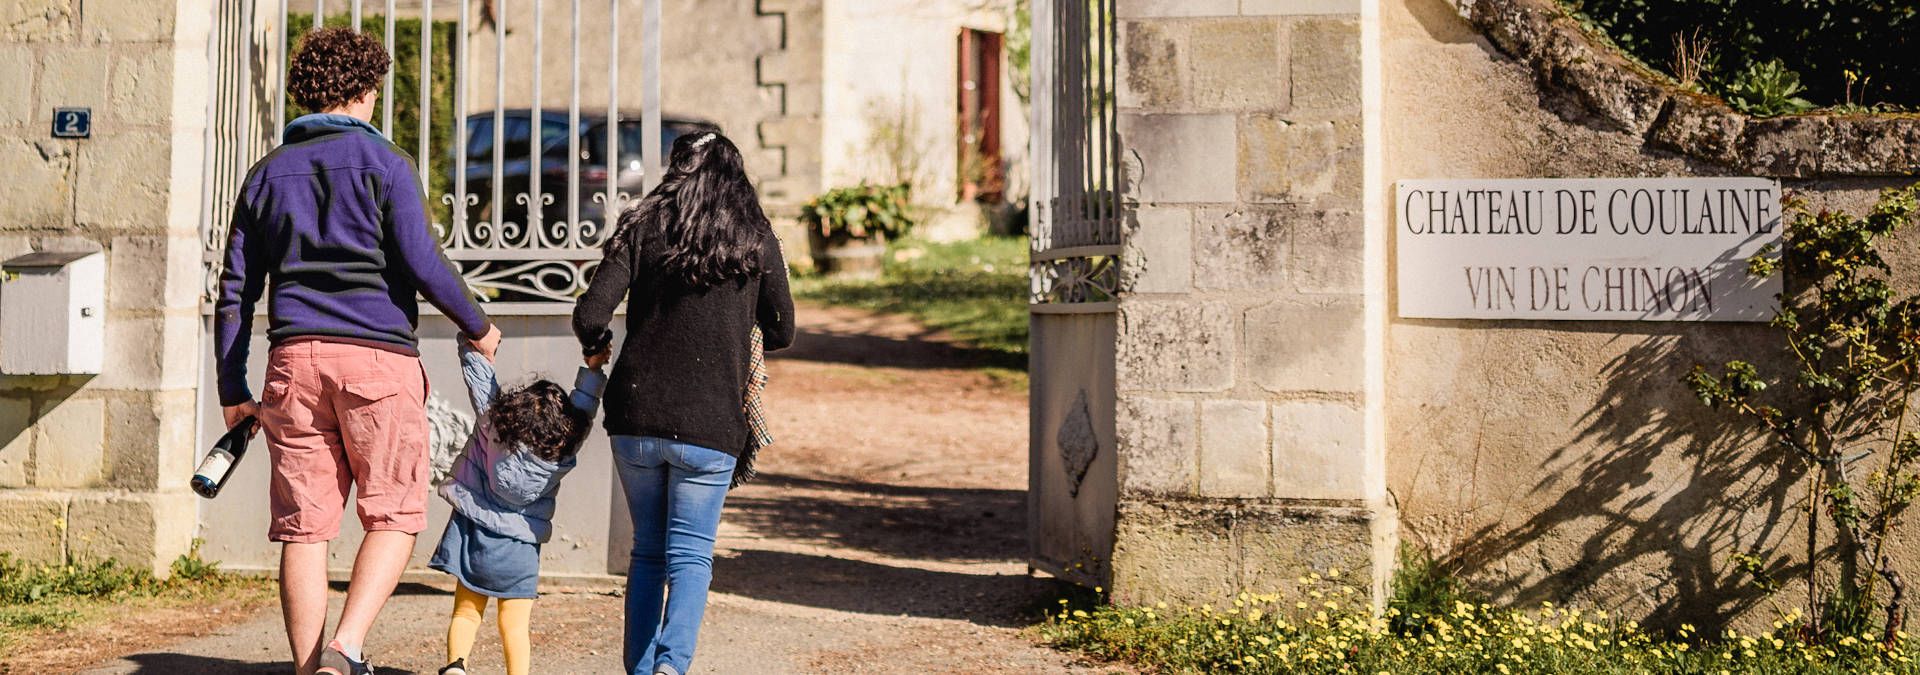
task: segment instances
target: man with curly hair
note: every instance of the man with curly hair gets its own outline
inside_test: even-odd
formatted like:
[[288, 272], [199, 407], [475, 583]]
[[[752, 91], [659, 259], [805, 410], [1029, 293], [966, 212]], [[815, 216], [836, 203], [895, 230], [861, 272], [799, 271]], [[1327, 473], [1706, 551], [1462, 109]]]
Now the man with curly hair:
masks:
[[[255, 415], [267, 437], [271, 466], [269, 539], [283, 543], [280, 565], [281, 601], [296, 673], [371, 674], [361, 647], [379, 611], [395, 587], [426, 520], [430, 473], [425, 375], [418, 358], [416, 331], [421, 295], [449, 318], [481, 355], [491, 360], [502, 335], [478, 305], [431, 231], [413, 160], [370, 126], [379, 84], [392, 63], [380, 42], [347, 28], [329, 28], [307, 35], [291, 64], [286, 88], [297, 104], [320, 112], [295, 119], [284, 130], [283, 145], [253, 166], [237, 196], [216, 306], [215, 351], [218, 390], [228, 426]], [[345, 605], [331, 640], [326, 643], [328, 543], [337, 536], [351, 486], [365, 537], [356, 556]], [[263, 393], [257, 402], [246, 380], [255, 303], [269, 292], [267, 337], [270, 343]]]

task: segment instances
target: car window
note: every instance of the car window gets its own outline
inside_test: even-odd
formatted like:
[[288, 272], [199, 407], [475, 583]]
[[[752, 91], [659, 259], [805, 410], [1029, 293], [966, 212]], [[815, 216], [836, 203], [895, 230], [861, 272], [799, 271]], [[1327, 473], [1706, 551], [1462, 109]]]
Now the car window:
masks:
[[[524, 157], [528, 154], [531, 122], [526, 113], [505, 115], [502, 128], [505, 154], [507, 158]], [[468, 155], [469, 161], [491, 161], [493, 149], [495, 116], [488, 115], [481, 117], [469, 118], [469, 130]]]
[[[620, 123], [619, 140], [619, 153], [625, 157], [637, 157], [641, 152], [643, 125], [638, 121]], [[606, 127], [603, 122], [590, 128], [585, 139], [585, 146], [588, 162], [598, 165], [604, 165], [607, 152], [607, 140]], [[662, 137], [662, 152], [670, 152], [673, 143], [684, 130], [673, 124], [663, 124], [661, 133]]]
[[490, 115], [482, 117], [478, 116], [467, 118], [467, 156], [471, 158], [484, 156], [490, 153], [492, 145], [492, 133], [494, 118]]

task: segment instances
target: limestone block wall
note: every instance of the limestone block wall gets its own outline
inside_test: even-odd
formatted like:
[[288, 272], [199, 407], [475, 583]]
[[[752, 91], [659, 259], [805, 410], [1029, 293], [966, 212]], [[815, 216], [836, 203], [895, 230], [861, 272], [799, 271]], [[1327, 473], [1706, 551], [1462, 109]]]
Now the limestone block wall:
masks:
[[[1430, 551], [1481, 589], [1509, 603], [1575, 602], [1669, 625], [1686, 620], [1701, 626], [1771, 620], [1770, 605], [1729, 560], [1736, 552], [1803, 551], [1804, 512], [1799, 490], [1742, 423], [1702, 407], [1678, 382], [1690, 365], [1764, 356], [1778, 349], [1767, 328], [1756, 324], [1395, 320], [1386, 331], [1387, 480], [1401, 519], [1400, 537]], [[1910, 183], [1917, 167], [1910, 119], [1813, 116], [1754, 121], [1698, 97], [1669, 90], [1585, 38], [1547, 4], [1523, 0], [1484, 0], [1474, 4], [1470, 21], [1448, 0], [1390, 0], [1381, 3], [1385, 170], [1379, 190], [1403, 178], [1773, 176], [1820, 208], [1865, 209], [1881, 187]], [[1894, 261], [1911, 282], [1920, 258], [1908, 243]], [[1784, 575], [1787, 598], [1804, 592], [1794, 575]]]
[[1366, 181], [1362, 3], [1237, 0], [1119, 0], [1118, 121], [1129, 209], [1117, 338], [1119, 502], [1111, 581], [1118, 601], [1209, 601], [1238, 590], [1273, 591], [1308, 570], [1370, 570], [1391, 551], [1391, 520], [1370, 477], [1379, 471], [1369, 437], [1365, 187]]
[[[9, 88], [0, 109], [0, 259], [36, 250], [103, 250], [109, 261], [104, 368], [98, 376], [0, 376], [0, 549], [36, 563], [111, 558], [161, 571], [191, 543], [197, 505], [185, 482], [196, 454], [193, 423], [199, 348], [197, 304], [199, 273], [198, 217], [205, 82], [209, 0], [0, 0], [0, 80]], [[77, 141], [51, 138], [52, 112], [56, 106], [90, 106], [94, 114], [93, 137]]]

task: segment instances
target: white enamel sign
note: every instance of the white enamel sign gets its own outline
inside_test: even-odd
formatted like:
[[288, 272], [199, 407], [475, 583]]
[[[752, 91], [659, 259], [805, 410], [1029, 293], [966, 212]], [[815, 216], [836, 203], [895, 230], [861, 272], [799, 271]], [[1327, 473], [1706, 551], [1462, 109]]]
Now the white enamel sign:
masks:
[[1763, 280], [1749, 276], [1746, 261], [1781, 238], [1781, 202], [1778, 181], [1758, 178], [1663, 178], [1659, 179], [1556, 179], [1408, 180], [1397, 183], [1394, 212], [1399, 316], [1406, 318], [1687, 321], [1765, 321], [1771, 318], [1781, 284], [1779, 274]]

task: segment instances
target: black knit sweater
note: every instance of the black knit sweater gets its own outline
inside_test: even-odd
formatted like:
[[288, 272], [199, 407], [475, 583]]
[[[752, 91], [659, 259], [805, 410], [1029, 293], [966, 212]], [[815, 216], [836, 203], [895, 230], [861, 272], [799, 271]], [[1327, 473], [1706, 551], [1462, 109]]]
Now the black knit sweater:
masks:
[[762, 329], [767, 352], [789, 347], [795, 336], [795, 325], [786, 267], [776, 239], [769, 234], [761, 251], [761, 276], [733, 280], [696, 293], [660, 278], [659, 271], [632, 246], [603, 260], [573, 313], [573, 328], [584, 347], [602, 341], [615, 310], [624, 297], [627, 301], [625, 332], [604, 397], [605, 426], [610, 434], [668, 438], [738, 455], [746, 448], [750, 432], [742, 407], [747, 382], [750, 330], [756, 322]]

